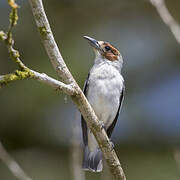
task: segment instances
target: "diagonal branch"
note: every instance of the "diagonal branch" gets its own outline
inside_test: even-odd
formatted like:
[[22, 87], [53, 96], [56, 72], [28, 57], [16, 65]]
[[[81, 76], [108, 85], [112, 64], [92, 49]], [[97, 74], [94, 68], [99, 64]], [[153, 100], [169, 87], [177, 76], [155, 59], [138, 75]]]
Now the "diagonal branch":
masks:
[[75, 88], [77, 92], [77, 94], [71, 97], [73, 101], [77, 106], [86, 121], [88, 126], [94, 135], [101, 149], [109, 167], [114, 178], [114, 179], [119, 180], [125, 180], [126, 178], [118, 158], [114, 150], [112, 150], [112, 145], [105, 131], [102, 127], [102, 125], [97, 118], [94, 111], [93, 110], [83, 93], [72, 76], [65, 63], [61, 55], [53, 36], [48, 20], [46, 16], [42, 2], [42, 0], [29, 0], [37, 27], [38, 27], [42, 41], [51, 62], [54, 68], [61, 79], [66, 83], [73, 83]]
[[1, 142], [0, 143], [0, 159], [4, 162], [15, 177], [20, 180], [32, 180], [21, 168], [18, 164], [7, 152], [3, 146]]
[[164, 0], [150, 0], [150, 2], [156, 9], [159, 15], [162, 19], [165, 24], [169, 27], [177, 42], [180, 44], [180, 26], [177, 21], [173, 18], [168, 9], [166, 6], [166, 5]]

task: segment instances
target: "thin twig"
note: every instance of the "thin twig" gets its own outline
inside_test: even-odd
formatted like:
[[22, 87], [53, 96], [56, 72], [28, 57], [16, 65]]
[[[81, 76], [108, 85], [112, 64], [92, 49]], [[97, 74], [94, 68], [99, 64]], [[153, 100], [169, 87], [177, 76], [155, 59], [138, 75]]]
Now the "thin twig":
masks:
[[18, 164], [7, 152], [3, 146], [1, 142], [0, 143], [0, 158], [7, 166], [11, 172], [17, 179], [22, 180], [32, 180], [24, 171]]
[[164, 0], [150, 0], [150, 2], [156, 9], [159, 15], [163, 21], [170, 29], [175, 38], [180, 45], [180, 26], [177, 21], [173, 18], [168, 9], [166, 6], [166, 5]]
[[75, 96], [71, 96], [71, 97], [73, 101], [77, 106], [87, 123], [87, 124], [91, 131], [94, 135], [101, 149], [109, 167], [114, 179], [119, 180], [124, 180], [126, 179], [125, 175], [118, 158], [114, 150], [112, 150], [112, 145], [105, 131], [102, 127], [102, 125], [97, 118], [94, 111], [93, 110], [83, 93], [72, 76], [65, 63], [61, 55], [53, 36], [48, 20], [46, 16], [42, 2], [42, 0], [29, 0], [37, 27], [38, 27], [42, 41], [51, 62], [54, 68], [61, 79], [66, 83], [73, 83], [77, 93]]

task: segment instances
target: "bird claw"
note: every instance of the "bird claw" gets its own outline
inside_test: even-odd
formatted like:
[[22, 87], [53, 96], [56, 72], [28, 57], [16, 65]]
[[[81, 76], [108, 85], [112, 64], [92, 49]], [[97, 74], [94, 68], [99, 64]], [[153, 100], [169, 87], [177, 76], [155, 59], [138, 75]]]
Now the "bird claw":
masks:
[[105, 129], [105, 125], [104, 125], [103, 121], [100, 121], [101, 130], [104, 129]]
[[114, 148], [114, 143], [110, 140], [111, 152]]

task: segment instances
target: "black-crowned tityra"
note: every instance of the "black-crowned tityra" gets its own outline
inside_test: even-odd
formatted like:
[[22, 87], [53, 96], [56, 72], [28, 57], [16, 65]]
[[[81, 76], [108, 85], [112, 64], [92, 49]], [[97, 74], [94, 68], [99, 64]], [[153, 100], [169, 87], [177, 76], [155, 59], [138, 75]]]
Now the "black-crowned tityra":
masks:
[[[121, 70], [123, 62], [122, 56], [118, 50], [109, 43], [104, 41], [99, 41], [87, 36], [83, 36], [89, 43], [93, 48], [95, 52], [95, 57], [94, 64], [89, 73], [84, 88], [84, 93], [95, 112], [98, 118], [102, 122], [105, 129], [109, 138], [110, 138], [113, 130], [117, 121], [120, 110], [122, 104], [124, 93], [124, 80], [121, 74]], [[95, 172], [101, 172], [103, 168], [102, 159], [102, 153], [98, 145], [94, 136], [88, 127], [85, 121], [82, 116], [81, 120], [84, 148], [83, 169]]]

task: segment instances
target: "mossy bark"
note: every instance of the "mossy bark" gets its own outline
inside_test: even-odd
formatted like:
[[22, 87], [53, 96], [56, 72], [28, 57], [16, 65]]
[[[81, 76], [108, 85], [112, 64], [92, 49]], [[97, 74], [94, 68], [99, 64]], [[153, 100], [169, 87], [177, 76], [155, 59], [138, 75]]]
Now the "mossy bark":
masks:
[[28, 69], [27, 69], [24, 71], [17, 70], [13, 73], [7, 74], [3, 76], [1, 76], [0, 83], [0, 87], [3, 87], [1, 86], [6, 85], [14, 81], [21, 80], [29, 78], [34, 78], [34, 74]]

